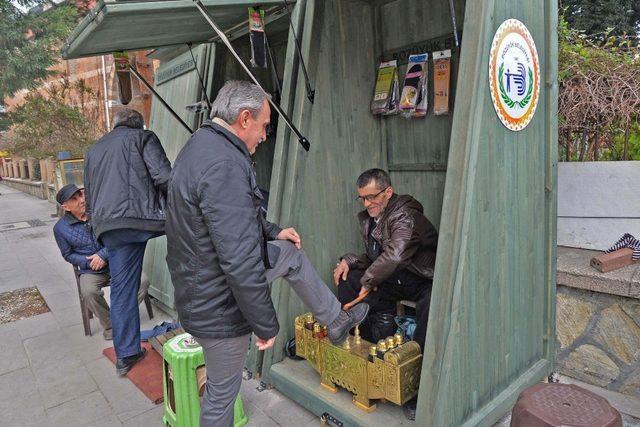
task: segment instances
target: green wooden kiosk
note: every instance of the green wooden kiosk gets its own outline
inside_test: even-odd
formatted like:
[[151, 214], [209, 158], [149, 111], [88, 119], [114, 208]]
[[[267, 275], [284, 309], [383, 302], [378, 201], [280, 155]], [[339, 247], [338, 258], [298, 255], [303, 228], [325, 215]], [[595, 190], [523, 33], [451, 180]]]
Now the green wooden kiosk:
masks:
[[[259, 184], [269, 191], [269, 220], [295, 227], [302, 236], [305, 250], [328, 284], [338, 255], [361, 247], [355, 215], [361, 208], [355, 200], [355, 180], [361, 171], [374, 166], [389, 170], [396, 192], [412, 194], [425, 206], [425, 215], [439, 228], [439, 243], [415, 426], [490, 425], [510, 409], [520, 391], [545, 377], [552, 370], [555, 318], [557, 88], [557, 2], [553, 0], [457, 0], [453, 1], [460, 46], [454, 47], [449, 0], [289, 0], [289, 12], [283, 1], [205, 0], [204, 4], [248, 63], [247, 6], [260, 5], [267, 13], [266, 27], [281, 87], [281, 105], [312, 144], [306, 153], [281, 120], [275, 133], [256, 155]], [[162, 62], [155, 75], [155, 88], [193, 129], [204, 119], [184, 108], [204, 98], [195, 67], [202, 73], [212, 98], [225, 80], [247, 78], [190, 1], [100, 0], [95, 9], [83, 20], [64, 47], [64, 58], [109, 54], [114, 51], [157, 48], [153, 55]], [[317, 415], [329, 414], [347, 425], [415, 425], [404, 418], [399, 408], [385, 403], [370, 415], [353, 407], [346, 391], [334, 395], [321, 391], [318, 377], [306, 362], [286, 359], [283, 346], [293, 335], [293, 318], [306, 310], [284, 281], [272, 285], [272, 295], [282, 328], [274, 349], [261, 353], [251, 350], [248, 368]], [[380, 58], [405, 58], [407, 53], [452, 48], [451, 113], [436, 117], [430, 107], [426, 118], [408, 120], [398, 116], [373, 116], [369, 109]], [[518, 19], [529, 30], [538, 52], [539, 96], [527, 127], [518, 131], [507, 129], [494, 109], [490, 87], [490, 55], [495, 33], [507, 19]], [[144, 267], [153, 285], [152, 294], [170, 310], [173, 305], [173, 291], [165, 261], [166, 241], [161, 237], [149, 245]], [[190, 136], [159, 102], [153, 104], [150, 128], [157, 133], [172, 160]], [[256, 74], [269, 92], [276, 89], [272, 72], [260, 69]], [[300, 60], [304, 61], [315, 96], [313, 104], [308, 99]], [[296, 49], [292, 29], [300, 41], [300, 50]], [[194, 62], [186, 44], [193, 43]]]

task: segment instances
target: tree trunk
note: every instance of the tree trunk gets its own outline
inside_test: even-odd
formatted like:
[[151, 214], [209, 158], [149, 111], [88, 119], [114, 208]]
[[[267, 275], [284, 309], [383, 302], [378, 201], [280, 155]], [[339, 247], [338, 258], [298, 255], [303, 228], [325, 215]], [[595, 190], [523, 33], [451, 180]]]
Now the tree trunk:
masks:
[[630, 123], [628, 121], [626, 124], [624, 140], [623, 151], [623, 160], [628, 160], [629, 150], [630, 127]]
[[582, 137], [580, 140], [580, 149], [578, 161], [583, 162], [584, 160], [585, 155], [587, 151], [588, 145], [588, 131], [584, 130], [583, 133]]

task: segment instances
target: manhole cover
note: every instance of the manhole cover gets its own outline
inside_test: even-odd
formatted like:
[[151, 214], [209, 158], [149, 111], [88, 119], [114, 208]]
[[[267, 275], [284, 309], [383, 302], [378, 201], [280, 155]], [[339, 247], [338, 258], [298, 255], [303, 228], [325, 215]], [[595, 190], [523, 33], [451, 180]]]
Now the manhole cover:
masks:
[[29, 223], [27, 222], [15, 222], [17, 223], [0, 224], [0, 231], [14, 230], [19, 229], [27, 228], [31, 227]]
[[14, 321], [45, 313], [50, 311], [45, 301], [36, 286], [28, 288], [24, 288], [6, 292], [0, 294], [0, 324], [8, 323]]
[[43, 221], [38, 219], [34, 219], [26, 221], [31, 227], [37, 227], [44, 226], [47, 224]]
[[31, 220], [23, 221], [19, 222], [11, 223], [0, 224], [0, 232], [4, 231], [21, 229], [28, 228], [45, 226], [47, 224], [43, 221], [38, 219], [33, 219]]

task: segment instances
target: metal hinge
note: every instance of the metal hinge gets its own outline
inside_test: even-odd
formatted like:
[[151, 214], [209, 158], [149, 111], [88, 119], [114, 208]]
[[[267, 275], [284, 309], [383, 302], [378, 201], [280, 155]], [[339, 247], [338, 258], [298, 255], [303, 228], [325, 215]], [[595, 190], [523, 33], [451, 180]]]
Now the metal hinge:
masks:
[[320, 418], [321, 423], [322, 425], [326, 425], [330, 422], [336, 426], [340, 427], [344, 427], [344, 423], [332, 415], [327, 412], [324, 412]]

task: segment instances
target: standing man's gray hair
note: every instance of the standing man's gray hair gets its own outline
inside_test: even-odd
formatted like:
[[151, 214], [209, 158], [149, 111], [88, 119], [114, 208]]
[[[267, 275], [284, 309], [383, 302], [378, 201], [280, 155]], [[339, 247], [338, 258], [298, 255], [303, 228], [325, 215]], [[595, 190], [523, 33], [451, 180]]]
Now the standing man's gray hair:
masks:
[[124, 108], [115, 113], [114, 119], [114, 128], [117, 126], [126, 126], [131, 128], [142, 129], [144, 128], [144, 119], [141, 113], [133, 109]]
[[266, 94], [260, 87], [250, 82], [246, 81], [231, 80], [226, 82], [219, 91], [216, 98], [212, 104], [211, 118], [217, 117], [230, 124], [234, 123], [242, 110], [249, 110], [254, 118], [255, 118], [262, 107], [264, 101], [270, 99], [270, 95]]

